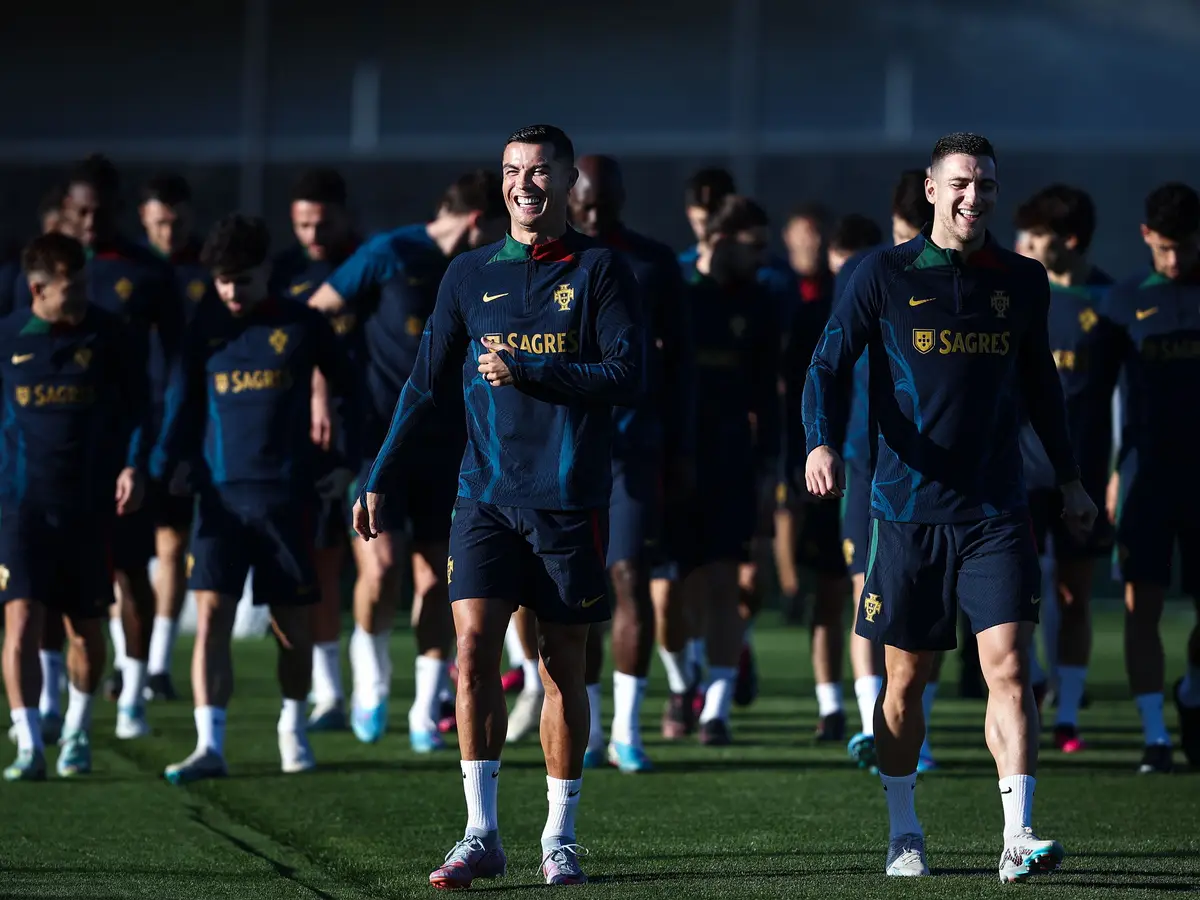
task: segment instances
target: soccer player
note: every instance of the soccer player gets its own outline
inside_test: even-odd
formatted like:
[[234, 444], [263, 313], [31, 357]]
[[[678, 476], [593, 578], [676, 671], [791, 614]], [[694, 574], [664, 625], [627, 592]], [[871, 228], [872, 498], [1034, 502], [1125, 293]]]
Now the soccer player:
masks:
[[[639, 720], [653, 648], [655, 620], [650, 590], [651, 563], [656, 560], [663, 508], [662, 484], [671, 483], [674, 489], [690, 470], [690, 371], [684, 360], [689, 337], [678, 264], [669, 248], [631, 230], [621, 222], [625, 195], [620, 165], [612, 157], [589, 155], [578, 159], [579, 177], [571, 193], [570, 210], [576, 228], [624, 255], [641, 287], [641, 319], [645, 323], [646, 391], [638, 407], [614, 409], [613, 488], [609, 509], [608, 569], [614, 603], [612, 627], [613, 681], [613, 716], [606, 760], [626, 774], [648, 771], [653, 767], [643, 748]], [[603, 630], [594, 626], [589, 634], [586, 678], [591, 718], [585, 769], [602, 765], [606, 754], [600, 707], [600, 678], [603, 656]]]
[[[1096, 212], [1088, 193], [1061, 183], [1041, 189], [1018, 208], [1014, 225], [1025, 237], [1022, 253], [1044, 264], [1052, 290], [1048, 324], [1050, 344], [1064, 390], [1068, 424], [1083, 483], [1098, 508], [1103, 508], [1111, 461], [1112, 441], [1112, 394], [1124, 346], [1117, 328], [1099, 313], [1113, 280], [1089, 262], [1086, 255], [1095, 229]], [[1112, 552], [1112, 523], [1103, 515], [1083, 542], [1076, 541], [1063, 525], [1060, 493], [1054, 489], [1053, 470], [1036, 436], [1028, 426], [1021, 433], [1030, 511], [1041, 554], [1051, 540], [1054, 563], [1054, 596], [1061, 615], [1057, 635], [1057, 710], [1053, 734], [1057, 748], [1069, 754], [1083, 749], [1077, 724], [1091, 648], [1090, 607], [1095, 560]]]
[[[377, 540], [352, 540], [357, 570], [354, 592], [355, 629], [349, 645], [353, 678], [352, 729], [361, 742], [379, 741], [386, 729], [391, 667], [389, 641], [397, 603], [405, 551], [411, 560], [414, 590], [412, 620], [417, 646], [414, 701], [408, 716], [410, 745], [420, 753], [444, 748], [439, 729], [439, 691], [445, 681], [448, 657], [455, 641], [447, 593], [447, 544], [465, 434], [461, 393], [449, 389], [424, 427], [405, 447], [404, 479], [389, 496]], [[449, 261], [461, 252], [494, 242], [508, 224], [499, 177], [482, 169], [463, 174], [445, 191], [433, 221], [392, 230], [368, 241], [313, 294], [309, 304], [332, 318], [356, 316], [363, 324], [366, 407], [364, 450], [357, 481], [364, 483], [375, 453], [382, 444], [401, 391], [415, 363], [426, 322], [433, 310], [439, 283]], [[314, 656], [314, 668], [336, 666], [336, 642], [332, 662], [322, 662], [320, 653]], [[323, 710], [319, 702], [313, 714], [315, 724]]]
[[[1126, 339], [1122, 362], [1122, 428], [1118, 464], [1120, 499], [1117, 527], [1118, 556], [1125, 585], [1125, 652], [1127, 673], [1143, 726], [1145, 748], [1139, 772], [1164, 773], [1172, 770], [1172, 747], [1163, 712], [1164, 656], [1160, 625], [1176, 539], [1180, 549], [1182, 590], [1200, 603], [1200, 571], [1195, 564], [1200, 552], [1193, 511], [1200, 492], [1194, 476], [1195, 457], [1181, 411], [1193, 409], [1200, 384], [1200, 345], [1195, 337], [1200, 327], [1200, 198], [1192, 187], [1174, 182], [1157, 188], [1146, 198], [1142, 236], [1152, 256], [1153, 273], [1114, 287], [1101, 311], [1124, 331]], [[1174, 688], [1184, 752], [1193, 767], [1200, 766], [1200, 627], [1193, 627], [1188, 640], [1186, 675]]]
[[503, 152], [503, 190], [512, 223], [503, 241], [457, 256], [446, 272], [411, 375], [402, 392], [388, 434], [355, 507], [355, 530], [366, 540], [378, 535], [383, 502], [400, 474], [403, 456], [398, 452], [444, 388], [461, 380], [466, 404], [467, 436], [451, 533], [447, 571], [458, 645], [457, 722], [468, 814], [466, 833], [429, 878], [437, 888], [466, 888], [476, 879], [504, 875], [506, 860], [497, 825], [497, 786], [507, 718], [499, 672], [508, 620], [518, 603], [536, 609], [545, 694], [540, 732], [547, 765], [549, 813], [542, 837], [542, 872], [548, 884], [583, 884], [574, 827], [588, 733], [588, 699], [583, 676], [588, 626], [608, 619], [605, 560], [612, 459], [612, 405], [635, 403], [641, 386], [641, 341], [634, 276], [615, 253], [567, 227], [568, 196], [577, 176], [571, 142], [559, 128], [537, 124], [511, 134]]
[[51, 618], [63, 618], [69, 638], [68, 666], [70, 698], [56, 770], [65, 778], [91, 771], [90, 728], [92, 700], [102, 678], [105, 650], [102, 622], [113, 599], [109, 556], [114, 488], [117, 515], [131, 514], [141, 501], [146, 440], [144, 431], [147, 390], [144, 333], [126, 328], [115, 314], [88, 303], [85, 249], [73, 238], [51, 233], [32, 240], [22, 258], [31, 304], [0, 322], [0, 368], [5, 410], [0, 436], [0, 501], [5, 509], [0, 530], [0, 597], [5, 613], [4, 676], [18, 747], [17, 759], [3, 773], [5, 780], [42, 780], [46, 775], [43, 736], [37, 704], [42, 678], [37, 652], [44, 623]]
[[[186, 549], [194, 511], [194, 499], [192, 495], [176, 496], [169, 491], [169, 482], [174, 473], [168, 473], [166, 481], [152, 481], [148, 486], [148, 506], [155, 523], [155, 556], [157, 563], [153, 577], [155, 615], [150, 639], [146, 693], [151, 699], [172, 700], [178, 698], [170, 674], [172, 654], [186, 592]], [[165, 172], [153, 175], [142, 187], [138, 210], [147, 246], [172, 267], [184, 329], [189, 327], [202, 303], [216, 302], [210, 273], [199, 260], [201, 244], [193, 232], [194, 217], [191, 188], [181, 175]], [[156, 424], [161, 422], [168, 374], [168, 361], [151, 347], [152, 394]]]
[[[346, 526], [349, 516], [344, 487], [328, 476], [335, 470], [355, 469], [360, 461], [342, 458], [344, 448], [338, 446], [347, 428], [358, 428], [358, 423], [341, 422], [329, 403], [327, 388], [319, 373], [313, 374], [312, 438], [323, 451], [320, 457], [319, 507], [315, 519], [315, 562], [320, 600], [313, 610], [313, 708], [310, 725], [312, 731], [342, 730], [346, 725], [340, 664], [341, 578], [347, 541]], [[289, 213], [296, 241], [273, 259], [270, 287], [271, 295], [306, 304], [328, 277], [356, 250], [358, 243], [347, 207], [348, 191], [341, 173], [331, 168], [318, 168], [303, 172], [292, 188]], [[361, 317], [354, 310], [326, 313], [337, 337], [352, 360], [359, 357]]]
[[989, 689], [986, 736], [998, 769], [1004, 818], [1000, 881], [1013, 883], [1058, 867], [1065, 853], [1058, 842], [1039, 839], [1030, 828], [1039, 727], [1028, 672], [1028, 649], [1037, 613], [1040, 580], [1021, 472], [1018, 435], [1023, 410], [1034, 425], [1062, 485], [1065, 519], [1082, 534], [1091, 528], [1097, 510], [1081, 483], [1067, 433], [1062, 396], [1045, 326], [1050, 293], [1044, 268], [998, 245], [985, 230], [999, 191], [994, 150], [982, 136], [958, 133], [941, 138], [934, 149], [925, 193], [934, 206], [934, 221], [914, 240], [869, 257], [858, 269], [835, 309], [812, 363], [803, 400], [807, 440], [806, 487], [819, 498], [843, 496], [842, 460], [829, 440], [846, 422], [837, 381], [848, 376], [864, 349], [871, 357], [870, 407], [880, 435], [872, 493], [871, 543], [857, 633], [885, 645], [886, 678], [877, 707], [875, 729], [878, 763], [889, 809], [890, 839], [885, 869], [889, 875], [928, 876], [924, 836], [914, 808], [917, 759], [925, 731], [920, 697], [936, 651], [955, 647], [956, 606], [962, 605], [978, 635], [981, 661]]
[[725, 197], [735, 193], [735, 184], [732, 176], [727, 170], [719, 168], [705, 168], [694, 173], [686, 184], [684, 197], [685, 213], [697, 243], [678, 254], [678, 263], [686, 277], [694, 269], [700, 246], [706, 236], [708, 219], [721, 204]]
[[[316, 479], [316, 449], [309, 439], [312, 371], [318, 367], [346, 406], [346, 419], [357, 422], [356, 381], [327, 321], [304, 305], [269, 296], [268, 234], [263, 220], [233, 215], [218, 221], [207, 238], [200, 257], [213, 276], [220, 303], [207, 305], [196, 313], [181, 359], [173, 369], [163, 429], [151, 463], [154, 478], [177, 471], [181, 461], [203, 455], [208, 477], [200, 490], [191, 542], [193, 565], [188, 581], [197, 603], [197, 633], [192, 664], [192, 685], [198, 741], [195, 751], [183, 762], [166, 767], [165, 776], [174, 785], [226, 774], [224, 740], [226, 711], [233, 687], [231, 639], [237, 605], [249, 569], [253, 568], [254, 602], [269, 605], [280, 654], [277, 670], [284, 699], [277, 729], [283, 772], [296, 774], [316, 765], [306, 736], [304, 708], [311, 678], [310, 605], [318, 599], [312, 557], [313, 486]], [[348, 446], [357, 453], [357, 429], [346, 431]], [[334, 473], [346, 485], [353, 473]]]

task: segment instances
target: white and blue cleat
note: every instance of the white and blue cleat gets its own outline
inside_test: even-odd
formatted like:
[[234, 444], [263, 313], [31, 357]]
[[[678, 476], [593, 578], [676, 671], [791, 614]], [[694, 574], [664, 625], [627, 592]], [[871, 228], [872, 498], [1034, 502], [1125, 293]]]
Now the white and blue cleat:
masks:
[[3, 779], [8, 782], [25, 781], [44, 781], [46, 777], [46, 766], [44, 753], [28, 749], [19, 752], [16, 758], [3, 772]]
[[1065, 850], [1059, 842], [1051, 840], [1041, 840], [1033, 832], [1031, 828], [1026, 828], [1023, 835], [1009, 838], [999, 863], [999, 881], [1004, 884], [1024, 882], [1033, 876], [1052, 873], [1060, 867], [1065, 857]]
[[938, 764], [932, 755], [923, 751], [919, 757], [917, 767], [917, 773], [920, 774], [932, 772], [938, 770]]
[[653, 765], [642, 747], [624, 743], [612, 742], [608, 745], [607, 752], [608, 762], [622, 773], [629, 774], [645, 773], [653, 771]]
[[382, 702], [372, 708], [366, 709], [354, 705], [352, 712], [351, 724], [354, 735], [360, 742], [370, 744], [378, 742], [386, 732], [387, 726], [388, 712], [386, 703]]
[[847, 743], [847, 753], [860, 769], [866, 770], [871, 774], [878, 774], [875, 737], [864, 733], [858, 733]]
[[164, 778], [173, 785], [182, 785], [201, 780], [226, 777], [227, 769], [223, 756], [211, 750], [197, 750], [182, 762], [170, 765], [164, 770]]
[[599, 769], [606, 766], [607, 760], [605, 748], [601, 747], [590, 747], [584, 752], [583, 769]]
[[421, 754], [428, 754], [446, 749], [446, 745], [440, 733], [435, 729], [431, 731], [409, 731], [410, 745], [413, 752]]
[[348, 724], [343, 703], [338, 700], [331, 704], [314, 707], [308, 720], [307, 727], [308, 732], [331, 732], [347, 730]]
[[57, 774], [64, 778], [70, 778], [91, 773], [92, 767], [92, 756], [89, 738], [86, 732], [78, 731], [63, 737], [60, 746], [60, 752], [56, 765]]
[[119, 707], [115, 733], [118, 740], [133, 740], [148, 736], [151, 732], [147, 722], [144, 707]]

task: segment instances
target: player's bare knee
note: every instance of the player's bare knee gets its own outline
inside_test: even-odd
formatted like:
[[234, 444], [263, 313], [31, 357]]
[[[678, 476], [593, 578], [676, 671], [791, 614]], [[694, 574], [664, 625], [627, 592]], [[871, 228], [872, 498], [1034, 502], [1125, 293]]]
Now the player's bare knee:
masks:
[[583, 686], [587, 644], [590, 627], [586, 625], [558, 625], [539, 622], [539, 646], [542, 679], [547, 692], [566, 693]]

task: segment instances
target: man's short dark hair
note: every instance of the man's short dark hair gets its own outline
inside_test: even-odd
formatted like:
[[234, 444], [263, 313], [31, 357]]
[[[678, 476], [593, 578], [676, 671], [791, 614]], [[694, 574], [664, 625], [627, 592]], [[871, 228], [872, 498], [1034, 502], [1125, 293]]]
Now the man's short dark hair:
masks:
[[183, 176], [172, 172], [159, 172], [150, 177], [143, 186], [140, 195], [140, 203], [145, 204], [153, 201], [157, 201], [168, 207], [174, 207], [192, 201], [192, 194], [189, 184]]
[[291, 188], [290, 203], [307, 202], [345, 207], [347, 203], [348, 193], [344, 178], [338, 170], [328, 167], [318, 167], [303, 172]]
[[893, 190], [891, 209], [892, 215], [899, 218], [914, 229], [921, 229], [933, 218], [933, 207], [926, 197], [925, 188], [926, 172], [919, 169], [909, 169], [902, 173]]
[[89, 156], [75, 165], [70, 172], [67, 183], [68, 187], [72, 185], [81, 184], [90, 186], [99, 194], [106, 198], [116, 198], [120, 189], [120, 177], [116, 166], [103, 154], [96, 153]]
[[856, 253], [880, 245], [883, 241], [882, 231], [877, 223], [862, 214], [850, 213], [839, 219], [832, 230], [829, 240], [829, 246], [841, 252]]
[[1060, 238], [1075, 236], [1078, 242], [1077, 253], [1086, 252], [1090, 245], [1096, 228], [1096, 210], [1091, 197], [1081, 189], [1058, 182], [1040, 190], [1018, 207], [1014, 217], [1014, 225], [1020, 231], [1046, 231]]
[[65, 184], [60, 183], [53, 186], [43, 194], [38, 206], [37, 213], [39, 222], [43, 222], [48, 215], [61, 212], [67, 191]]
[[795, 205], [788, 214], [786, 221], [790, 223], [799, 220], [803, 220], [813, 223], [819, 231], [823, 232], [827, 230], [834, 218], [830, 209], [822, 203], [807, 201]]
[[514, 143], [533, 144], [546, 144], [552, 147], [555, 160], [569, 166], [573, 166], [575, 159], [575, 150], [572, 142], [565, 132], [556, 126], [545, 124], [537, 124], [521, 128], [511, 134], [506, 141], [506, 145]]
[[956, 132], [944, 136], [937, 141], [931, 156], [931, 165], [935, 166], [942, 160], [950, 155], [961, 154], [976, 157], [988, 157], [996, 164], [996, 156], [993, 146], [987, 139], [980, 135], [967, 132]]
[[461, 215], [479, 211], [483, 220], [493, 220], [503, 217], [506, 212], [501, 179], [495, 172], [480, 168], [464, 174], [458, 178], [447, 188], [440, 201], [439, 208], [449, 213]]
[[768, 216], [761, 206], [749, 198], [734, 194], [725, 197], [717, 209], [710, 214], [706, 224], [706, 236], [711, 238], [716, 235], [732, 235], [742, 231], [760, 227], [766, 227], [769, 223]]
[[253, 269], [266, 261], [270, 246], [269, 231], [263, 218], [232, 214], [221, 219], [215, 224], [205, 240], [201, 254], [201, 263], [215, 274], [235, 274]]
[[61, 266], [66, 269], [67, 276], [73, 276], [86, 266], [86, 255], [82, 244], [72, 237], [56, 232], [51, 232], [34, 238], [24, 249], [21, 255], [21, 262], [24, 272], [29, 275], [55, 276]]
[[690, 177], [685, 187], [685, 207], [702, 207], [710, 214], [716, 210], [727, 196], [736, 193], [735, 183], [732, 175], [723, 168], [710, 167], [699, 170]]
[[1157, 188], [1146, 198], [1144, 223], [1147, 228], [1172, 241], [1180, 241], [1192, 238], [1200, 232], [1200, 198], [1194, 189], [1184, 183], [1171, 182]]

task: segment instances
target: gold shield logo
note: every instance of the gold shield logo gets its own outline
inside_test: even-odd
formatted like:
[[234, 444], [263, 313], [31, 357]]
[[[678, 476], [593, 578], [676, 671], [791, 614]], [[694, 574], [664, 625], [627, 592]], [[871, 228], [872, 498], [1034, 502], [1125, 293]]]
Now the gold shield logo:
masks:
[[923, 354], [927, 354], [933, 349], [934, 345], [935, 333], [933, 329], [914, 329], [913, 334], [913, 344], [916, 350]]
[[846, 565], [849, 566], [853, 563], [853, 559], [855, 550], [855, 546], [852, 540], [844, 538], [842, 548]]
[[7, 590], [10, 577], [10, 572], [6, 565], [0, 565], [0, 593]]
[[17, 386], [15, 390], [15, 397], [18, 403], [23, 407], [29, 404], [31, 396], [31, 391], [29, 386]]
[[282, 355], [288, 342], [288, 335], [281, 329], [276, 329], [271, 334], [268, 341], [277, 354]]
[[560, 284], [554, 292], [554, 300], [558, 303], [560, 311], [570, 311], [570, 305], [574, 299], [574, 294], [573, 287], [569, 284]]
[[745, 319], [741, 316], [735, 316], [730, 319], [730, 332], [736, 337], [740, 339], [745, 332], [747, 324]]
[[122, 277], [114, 286], [115, 293], [123, 303], [130, 298], [133, 290], [133, 284], [128, 278]]
[[411, 337], [415, 337], [421, 334], [424, 326], [422, 320], [416, 316], [408, 316], [406, 320], [405, 327], [406, 333]]
[[447, 563], [447, 584], [453, 583], [452, 581], [454, 570], [454, 561], [452, 557], [449, 557]]
[[81, 369], [87, 369], [92, 358], [92, 350], [87, 347], [82, 347], [74, 354], [74, 361], [79, 365]]
[[229, 381], [228, 374], [223, 372], [217, 372], [214, 377], [214, 384], [216, 389], [219, 394], [226, 394], [229, 388]]
[[1091, 307], [1084, 309], [1079, 315], [1078, 319], [1082, 331], [1086, 334], [1097, 324], [1099, 317]]
[[351, 333], [357, 324], [357, 319], [355, 313], [347, 313], [330, 319], [335, 335], [344, 336]]
[[868, 623], [874, 623], [876, 617], [882, 609], [882, 604], [879, 595], [872, 593], [868, 593], [863, 601], [863, 609], [865, 618]]
[[1009, 309], [1010, 303], [1010, 298], [1006, 292], [997, 290], [993, 292], [991, 299], [991, 307], [998, 318], [1005, 318]]
[[206, 291], [206, 287], [203, 281], [199, 280], [192, 280], [188, 285], [186, 291], [188, 298], [193, 302], [199, 302], [204, 296]]

